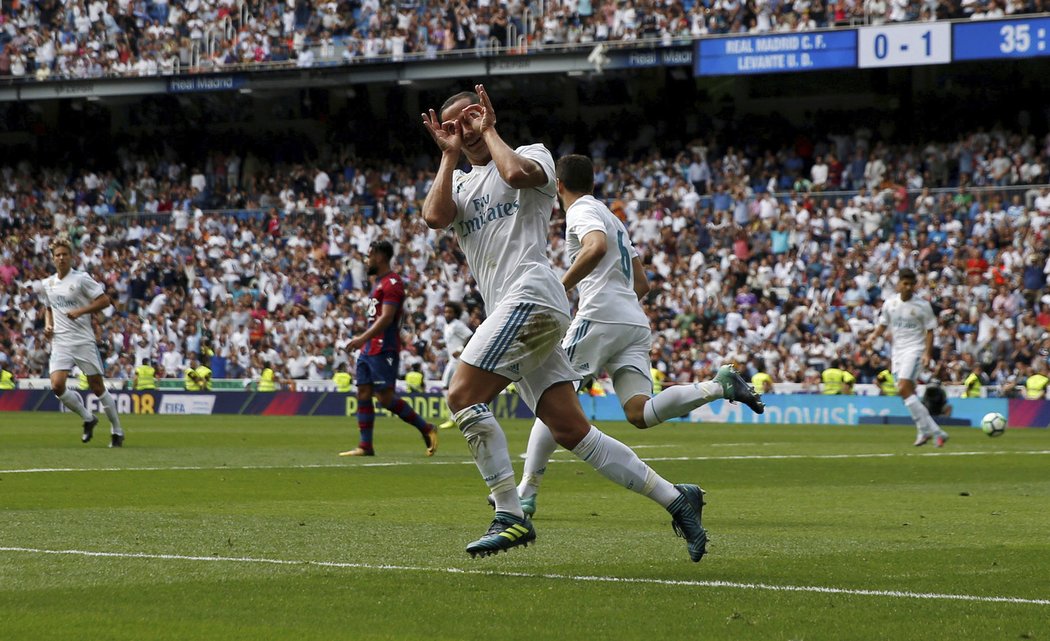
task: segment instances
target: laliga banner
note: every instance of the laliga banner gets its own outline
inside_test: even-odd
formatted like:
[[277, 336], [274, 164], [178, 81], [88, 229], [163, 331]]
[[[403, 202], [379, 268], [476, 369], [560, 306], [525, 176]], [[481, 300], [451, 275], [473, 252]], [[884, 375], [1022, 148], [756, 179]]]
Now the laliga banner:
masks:
[[[218, 392], [111, 391], [119, 414], [138, 415], [158, 414], [173, 415], [202, 415], [221, 414], [287, 416], [356, 416], [358, 403], [354, 393], [321, 392]], [[0, 392], [0, 411], [67, 411], [49, 390], [15, 390]], [[419, 415], [430, 421], [448, 419], [448, 410], [442, 394], [409, 394], [402, 397]], [[490, 406], [497, 419], [518, 418], [531, 418], [532, 414], [516, 394], [501, 394]], [[97, 398], [91, 392], [80, 392], [89, 410], [95, 413], [103, 412]], [[376, 415], [390, 416], [389, 412], [376, 405]]]
[[[111, 391], [121, 414], [209, 415], [216, 414], [287, 416], [357, 416], [357, 399], [353, 393], [321, 392], [217, 392]], [[730, 423], [858, 425], [863, 417], [887, 416], [907, 417], [908, 413], [899, 397], [865, 396], [828, 396], [812, 394], [765, 395], [766, 412], [757, 416], [743, 405], [717, 400], [693, 412], [679, 421]], [[977, 399], [951, 398], [952, 417], [966, 420], [975, 427], [987, 412], [998, 412], [1006, 416], [1011, 426], [1045, 427], [1050, 424], [1050, 402], [995, 398]], [[48, 390], [15, 390], [0, 392], [0, 411], [66, 411]], [[592, 397], [581, 394], [580, 401], [586, 415], [596, 421], [622, 421], [626, 419], [616, 396]], [[419, 415], [432, 422], [449, 418], [443, 395], [435, 393], [407, 394], [402, 397]], [[532, 418], [532, 413], [517, 394], [500, 394], [490, 406], [497, 419]], [[102, 411], [94, 394], [82, 392], [89, 410], [97, 413]], [[377, 406], [376, 414], [389, 417], [389, 412]]]

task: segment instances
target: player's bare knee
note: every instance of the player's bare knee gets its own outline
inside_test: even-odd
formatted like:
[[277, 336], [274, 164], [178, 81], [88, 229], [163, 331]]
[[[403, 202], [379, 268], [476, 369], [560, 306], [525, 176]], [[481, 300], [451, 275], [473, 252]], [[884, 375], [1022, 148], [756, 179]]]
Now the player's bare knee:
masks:
[[447, 397], [447, 403], [452, 415], [467, 407], [473, 403], [463, 388], [459, 386], [453, 386], [449, 391]]
[[66, 385], [63, 383], [59, 384], [53, 383], [52, 386], [52, 391], [56, 397], [60, 397], [65, 394], [66, 390]]
[[566, 449], [571, 451], [580, 443], [590, 430], [590, 426], [588, 423], [585, 429], [578, 425], [563, 425], [556, 429], [548, 424], [551, 429], [552, 436], [558, 445]]
[[623, 407], [627, 421], [629, 422], [638, 429], [648, 429], [644, 419], [644, 403], [640, 404], [629, 403]]

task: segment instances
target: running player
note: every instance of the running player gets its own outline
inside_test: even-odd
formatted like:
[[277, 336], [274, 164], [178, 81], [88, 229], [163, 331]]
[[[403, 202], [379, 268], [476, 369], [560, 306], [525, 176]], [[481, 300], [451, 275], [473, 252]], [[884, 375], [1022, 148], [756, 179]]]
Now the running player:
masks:
[[82, 443], [91, 441], [98, 418], [87, 409], [78, 393], [67, 388], [67, 379], [75, 364], [86, 375], [89, 388], [98, 398], [111, 425], [110, 448], [122, 447], [125, 439], [114, 399], [105, 387], [103, 375], [104, 371], [91, 320], [92, 315], [111, 305], [111, 301], [103, 286], [86, 273], [72, 268], [72, 245], [68, 238], [57, 237], [49, 243], [56, 272], [42, 282], [42, 294], [45, 304], [45, 337], [52, 341], [49, 368], [52, 391], [66, 407], [80, 416], [83, 422]]
[[[486, 304], [487, 317], [463, 351], [448, 394], [448, 405], [494, 498], [495, 517], [486, 533], [465, 548], [471, 556], [485, 556], [536, 540], [533, 522], [525, 518], [516, 487], [505, 434], [487, 405], [513, 381], [523, 400], [550, 427], [556, 441], [594, 467], [600, 474], [661, 504], [672, 514], [674, 527], [686, 539], [691, 560], [699, 561], [706, 552], [707, 534], [701, 524], [702, 491], [697, 485], [673, 485], [658, 475], [629, 448], [590, 425], [577, 399], [574, 382], [579, 380], [560, 344], [569, 323], [568, 300], [546, 254], [548, 228], [556, 193], [554, 163], [551, 153], [540, 143], [511, 149], [496, 131], [496, 113], [482, 84], [473, 92], [463, 92], [450, 97], [439, 110], [422, 114], [423, 122], [441, 152], [440, 167], [422, 208], [424, 219], [431, 229], [450, 228], [456, 233]], [[473, 167], [468, 173], [457, 168], [464, 154]]]

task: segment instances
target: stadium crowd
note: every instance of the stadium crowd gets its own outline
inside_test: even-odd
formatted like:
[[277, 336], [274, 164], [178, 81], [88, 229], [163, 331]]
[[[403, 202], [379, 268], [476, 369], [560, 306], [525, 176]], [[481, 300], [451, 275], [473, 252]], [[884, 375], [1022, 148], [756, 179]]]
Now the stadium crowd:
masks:
[[953, 19], [987, 19], [1047, 11], [1047, 0], [747, 0], [556, 0], [526, 2], [522, 0], [410, 0], [397, 3], [374, 0], [332, 0], [324, 3], [299, 0], [16, 0], [0, 5], [0, 77], [47, 79], [166, 75], [263, 64], [310, 65], [400, 58], [412, 54], [434, 57], [444, 52], [525, 46], [529, 48], [622, 41], [648, 40], [664, 44], [711, 34], [791, 32], [845, 25]]
[[[994, 385], [1045, 367], [1050, 346], [1050, 244], [1050, 190], [1046, 186], [1050, 137], [1023, 136], [998, 129], [973, 131], [952, 142], [912, 146], [884, 145], [863, 128], [850, 136], [831, 136], [774, 150], [740, 149], [711, 140], [693, 140], [673, 158], [654, 150], [640, 156], [611, 157], [609, 142], [597, 135], [584, 149], [565, 139], [554, 155], [583, 151], [597, 158], [597, 194], [627, 221], [654, 286], [646, 302], [654, 331], [653, 363], [672, 382], [706, 378], [725, 360], [769, 373], [775, 381], [816, 385], [821, 369], [842, 355], [860, 382], [870, 382], [885, 365], [886, 345], [867, 355], [856, 348], [876, 320], [880, 300], [892, 294], [896, 268], [907, 266], [920, 272], [919, 293], [932, 299], [941, 321], [935, 335], [937, 379], [960, 383], [980, 362]], [[235, 153], [214, 151], [198, 168], [121, 149], [117, 166], [70, 172], [21, 164], [0, 168], [0, 364], [20, 378], [46, 375], [47, 353], [37, 286], [51, 271], [47, 240], [60, 231], [75, 241], [77, 264], [105, 283], [116, 304], [97, 325], [108, 377], [128, 380], [144, 358], [159, 365], [161, 377], [179, 378], [193, 357], [209, 360], [217, 378], [253, 378], [269, 363], [287, 379], [324, 379], [353, 364], [345, 345], [363, 328], [369, 287], [363, 260], [373, 239], [386, 238], [396, 245], [395, 266], [408, 281], [402, 367], [438, 380], [447, 357], [442, 343], [443, 307], [448, 300], [463, 303], [465, 320], [475, 328], [483, 317], [482, 303], [451, 234], [427, 230], [418, 213], [432, 175], [424, 168], [366, 159], [267, 166]], [[556, 223], [549, 234], [552, 262], [567, 268], [562, 231]]]

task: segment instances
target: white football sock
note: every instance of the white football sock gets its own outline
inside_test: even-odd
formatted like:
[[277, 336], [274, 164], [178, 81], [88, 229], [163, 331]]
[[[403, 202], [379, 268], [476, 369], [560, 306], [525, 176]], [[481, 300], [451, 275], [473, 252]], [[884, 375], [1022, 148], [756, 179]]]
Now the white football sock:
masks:
[[512, 514], [520, 518], [524, 518], [514, 481], [514, 475], [509, 455], [507, 441], [503, 431], [486, 404], [480, 403], [468, 407], [456, 413], [453, 418], [466, 439], [476, 464], [490, 490], [495, 503], [495, 510]]
[[919, 435], [930, 435], [940, 433], [940, 429], [933, 420], [929, 413], [928, 409], [924, 406], [916, 395], [912, 394], [903, 401], [915, 423]]
[[647, 427], [655, 426], [667, 420], [688, 414], [692, 410], [724, 396], [722, 385], [714, 381], [705, 382], [688, 384], [669, 387], [647, 401], [643, 410], [644, 419]]
[[557, 444], [552, 436], [548, 427], [537, 418], [531, 430], [524, 467], [523, 476], [517, 488], [520, 497], [527, 498], [536, 494], [550, 458], [557, 448]]
[[117, 435], [124, 435], [120, 423], [119, 417], [114, 399], [106, 389], [103, 394], [98, 398], [111, 425], [111, 433]]
[[58, 397], [65, 407], [79, 415], [85, 422], [90, 421], [94, 418], [93, 414], [88, 411], [79, 393], [67, 388], [65, 392]]
[[661, 477], [639, 458], [635, 452], [619, 441], [603, 433], [592, 425], [590, 431], [572, 451], [608, 479], [629, 489], [649, 497], [665, 508], [680, 495], [673, 485]]

